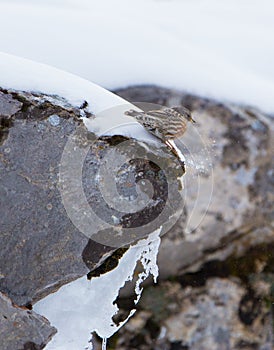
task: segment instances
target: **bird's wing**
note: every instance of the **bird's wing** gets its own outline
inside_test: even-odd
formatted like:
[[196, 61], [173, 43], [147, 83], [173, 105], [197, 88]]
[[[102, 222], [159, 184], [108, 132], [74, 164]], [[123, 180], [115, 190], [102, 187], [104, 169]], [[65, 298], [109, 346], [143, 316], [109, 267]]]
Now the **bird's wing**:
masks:
[[146, 115], [150, 116], [152, 119], [156, 119], [160, 120], [162, 119], [166, 119], [168, 110], [169, 109], [165, 108], [161, 110], [153, 110], [146, 113]]
[[127, 115], [135, 117], [135, 119], [149, 131], [157, 137], [162, 139], [164, 135], [164, 125], [163, 123], [166, 118], [166, 116], [164, 112], [160, 110], [151, 111], [147, 112], [139, 112], [132, 110], [125, 112], [126, 116]]
[[159, 120], [166, 119], [166, 118], [168, 114], [168, 108], [164, 108], [166, 109], [158, 110], [154, 110], [146, 112], [144, 112], [136, 111], [132, 109], [128, 111], [125, 112], [126, 115], [134, 117], [141, 121], [144, 120], [145, 120], [148, 122], [153, 123], [157, 120]]

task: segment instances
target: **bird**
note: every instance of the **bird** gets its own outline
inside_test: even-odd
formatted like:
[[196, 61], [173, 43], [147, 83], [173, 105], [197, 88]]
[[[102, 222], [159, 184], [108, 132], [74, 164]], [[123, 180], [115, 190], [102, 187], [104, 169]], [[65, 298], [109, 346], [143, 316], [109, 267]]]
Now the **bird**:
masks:
[[173, 144], [169, 141], [181, 137], [185, 133], [187, 126], [187, 122], [195, 123], [195, 120], [192, 118], [190, 110], [183, 106], [177, 107], [167, 107], [157, 110], [153, 110], [146, 112], [138, 111], [131, 109], [125, 112], [125, 115], [133, 117], [149, 132], [155, 136], [160, 139], [178, 156]]

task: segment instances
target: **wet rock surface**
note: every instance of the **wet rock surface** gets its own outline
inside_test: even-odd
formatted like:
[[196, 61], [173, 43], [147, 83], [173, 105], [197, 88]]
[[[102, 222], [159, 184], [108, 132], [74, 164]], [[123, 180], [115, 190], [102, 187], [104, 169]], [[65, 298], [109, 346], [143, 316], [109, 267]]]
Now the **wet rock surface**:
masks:
[[49, 322], [45, 318], [26, 308], [20, 308], [13, 304], [11, 300], [6, 296], [0, 292], [0, 334], [1, 344], [0, 346], [1, 350], [9, 350], [13, 349], [28, 350], [39, 350], [44, 348], [45, 344], [53, 337], [56, 332], [55, 328], [50, 326]]

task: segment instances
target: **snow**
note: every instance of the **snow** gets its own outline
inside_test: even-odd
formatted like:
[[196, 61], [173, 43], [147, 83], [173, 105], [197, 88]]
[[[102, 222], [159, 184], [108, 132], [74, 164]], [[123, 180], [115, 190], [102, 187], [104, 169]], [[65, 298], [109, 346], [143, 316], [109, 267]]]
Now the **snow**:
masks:
[[[98, 113], [106, 109], [126, 103], [126, 101], [119, 97], [93, 83], [75, 75], [50, 66], [4, 53], [0, 51], [0, 86], [4, 88], [11, 88], [19, 90], [42, 92], [51, 95], [57, 95], [65, 98], [72, 105], [80, 107], [86, 100], [89, 105], [89, 112]], [[133, 104], [128, 104], [129, 109]]]
[[71, 105], [80, 107], [84, 101], [88, 101], [88, 110], [96, 115], [96, 119], [91, 119], [83, 118], [86, 127], [91, 131], [95, 132], [98, 136], [105, 135], [114, 135], [118, 133], [125, 136], [133, 137], [142, 141], [154, 143], [161, 143], [158, 139], [149, 133], [137, 122], [131, 117], [124, 115], [124, 112], [132, 108], [139, 110], [137, 107], [105, 89], [91, 82], [77, 76], [44, 64], [42, 64], [29, 60], [0, 52], [0, 86], [4, 88], [10, 88], [27, 91], [37, 91], [52, 95], [57, 95], [65, 98]]
[[274, 4], [272, 0], [228, 0], [224, 1], [212, 0], [114, 0], [61, 0], [27, 1], [1, 0], [0, 5], [0, 50], [52, 65], [80, 76], [109, 89], [135, 84], [157, 84], [163, 86], [182, 89], [203, 95], [257, 106], [268, 112], [274, 112], [273, 92], [274, 88]]
[[[134, 138], [143, 141], [160, 145], [161, 141], [148, 132], [137, 122], [131, 117], [124, 114], [128, 109], [130, 104], [124, 101], [124, 103], [117, 106], [115, 105], [111, 108], [106, 109], [101, 112], [96, 114], [96, 119], [89, 119], [85, 118], [84, 122], [88, 130], [95, 132], [98, 135], [122, 135]], [[132, 107], [136, 110], [140, 110], [138, 107], [134, 106]]]
[[[39, 313], [48, 318], [53, 326], [57, 327], [58, 332], [51, 342], [47, 345], [46, 350], [83, 350], [87, 347], [91, 348], [88, 343], [91, 337], [90, 333], [94, 331], [104, 340], [116, 332], [127, 320], [117, 326], [113, 323], [112, 318], [118, 311], [117, 305], [112, 302], [117, 298], [119, 291], [124, 285], [126, 281], [131, 281], [136, 267], [137, 261], [141, 261], [145, 270], [139, 274], [135, 289], [137, 296], [135, 303], [139, 300], [142, 290], [139, 284], [151, 274], [156, 282], [158, 271], [156, 260], [160, 242], [160, 228], [147, 238], [140, 241], [129, 249], [120, 260], [118, 267], [106, 274], [88, 281], [86, 277], [81, 278], [60, 288], [56, 293], [49, 295], [34, 305], [34, 310]], [[133, 315], [136, 310], [132, 310], [129, 317]]]

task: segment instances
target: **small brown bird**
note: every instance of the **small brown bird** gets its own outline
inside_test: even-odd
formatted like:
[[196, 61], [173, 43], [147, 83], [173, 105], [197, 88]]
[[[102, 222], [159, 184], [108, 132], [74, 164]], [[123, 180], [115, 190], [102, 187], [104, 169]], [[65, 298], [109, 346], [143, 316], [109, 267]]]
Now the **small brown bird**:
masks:
[[144, 112], [139, 112], [132, 109], [125, 112], [126, 115], [134, 117], [139, 123], [143, 125], [146, 130], [155, 136], [163, 141], [174, 151], [173, 145], [168, 142], [181, 136], [185, 133], [187, 125], [187, 121], [194, 123], [196, 122], [192, 118], [191, 113], [186, 107], [180, 106], [180, 107], [166, 108]]

